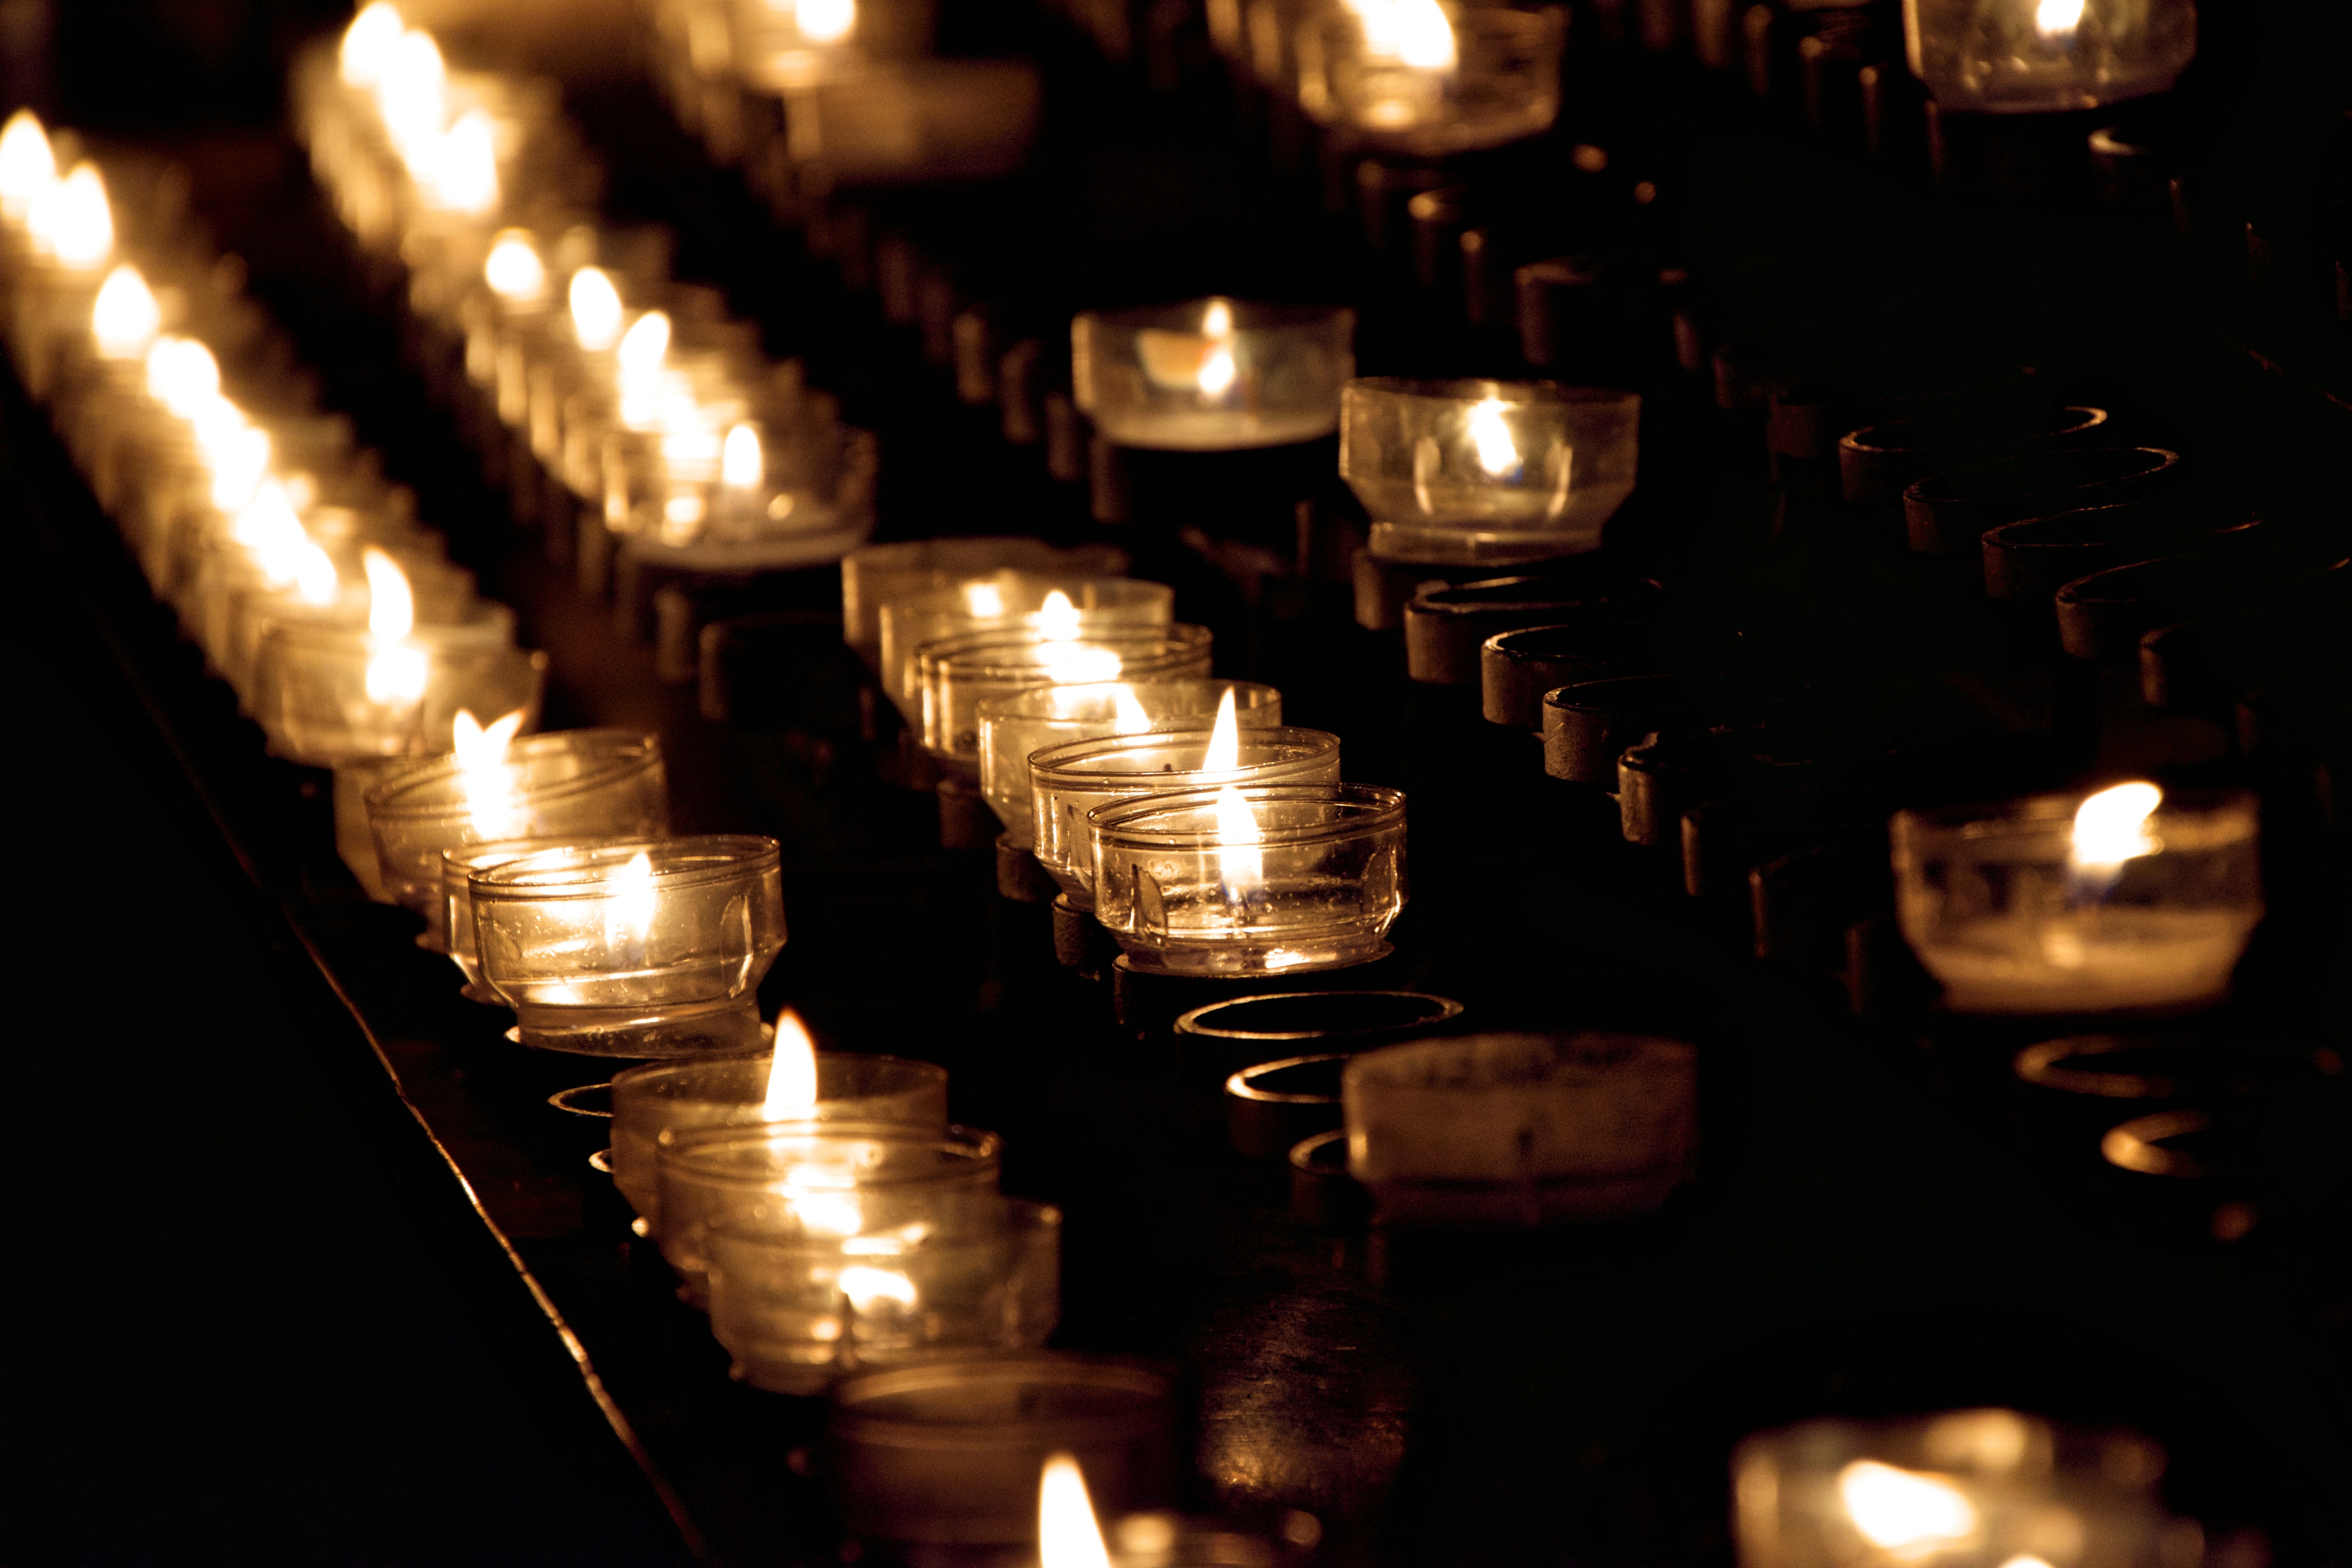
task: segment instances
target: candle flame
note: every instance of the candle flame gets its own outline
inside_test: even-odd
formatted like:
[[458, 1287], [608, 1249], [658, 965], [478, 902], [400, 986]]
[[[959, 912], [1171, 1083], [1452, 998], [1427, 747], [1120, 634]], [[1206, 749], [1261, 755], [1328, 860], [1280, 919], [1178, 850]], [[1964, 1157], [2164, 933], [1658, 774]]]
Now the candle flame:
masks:
[[856, 27], [857, 17], [856, 0], [797, 0], [793, 6], [796, 26], [803, 37], [812, 43], [828, 45], [837, 43], [847, 37]]
[[1129, 685], [1122, 683], [1112, 688], [1116, 714], [1116, 734], [1126, 735], [1146, 733], [1153, 728], [1153, 721]]
[[1220, 395], [1230, 388], [1237, 377], [1237, 369], [1231, 347], [1221, 344], [1212, 349], [1204, 357], [1197, 378], [1201, 393], [1212, 396]]
[[309, 540], [289, 499], [280, 485], [271, 482], [257, 486], [247, 502], [234, 514], [230, 528], [231, 538], [245, 548], [274, 583], [282, 584], [296, 578], [295, 555]]
[[1080, 613], [1067, 595], [1060, 589], [1054, 589], [1046, 595], [1034, 621], [1045, 639], [1056, 641], [1075, 639], [1080, 631], [1081, 620]]
[[904, 1273], [866, 1264], [855, 1264], [843, 1268], [838, 1278], [839, 1289], [857, 1313], [870, 1312], [877, 1303], [887, 1300], [909, 1308], [915, 1305], [919, 1296], [911, 1280]]
[[366, 548], [362, 559], [370, 587], [369, 632], [377, 638], [393, 639], [405, 638], [414, 628], [415, 610], [413, 592], [404, 573], [389, 554], [376, 547]]
[[436, 201], [442, 207], [472, 216], [485, 216], [497, 206], [499, 197], [494, 128], [488, 113], [477, 109], [463, 115], [440, 137], [432, 155], [429, 183]]
[[1231, 337], [1234, 328], [1233, 317], [1230, 305], [1226, 300], [1220, 299], [1210, 301], [1203, 313], [1202, 334], [1213, 340], [1222, 340]]
[[452, 722], [452, 748], [474, 833], [484, 841], [520, 837], [528, 828], [521, 806], [519, 782], [503, 763], [525, 717], [525, 710], [514, 710], [484, 728], [468, 710], [460, 709]]
[[2035, 14], [2035, 23], [2038, 33], [2045, 39], [2053, 41], [2063, 38], [2070, 38], [2081, 23], [2085, 8], [2085, 0], [2039, 0]]
[[1239, 766], [1239, 742], [1235, 692], [1229, 686], [1221, 700], [1212, 735], [1201, 766], [1206, 771], [1231, 771]]
[[225, 399], [215, 397], [202, 409], [195, 423], [197, 440], [212, 467], [211, 500], [221, 510], [234, 510], [247, 505], [258, 492], [268, 472], [272, 453], [268, 433], [246, 424], [242, 414]]
[[452, 723], [452, 750], [459, 768], [469, 774], [500, 765], [525, 717], [525, 710], [514, 710], [484, 727], [467, 709], [459, 709]]
[[655, 875], [648, 852], [640, 849], [617, 871], [613, 879], [605, 913], [605, 940], [608, 950], [620, 950], [646, 942], [657, 906]]
[[110, 359], [133, 359], [146, 356], [161, 326], [160, 308], [152, 291], [136, 268], [123, 263], [110, 272], [98, 292], [92, 308], [92, 332], [101, 354]]
[[486, 284], [502, 299], [515, 304], [535, 303], [544, 296], [547, 283], [546, 269], [529, 232], [519, 229], [507, 229], [497, 236], [483, 265]]
[[86, 271], [102, 264], [113, 251], [115, 234], [103, 179], [94, 165], [83, 162], [63, 179], [49, 185], [37, 195], [28, 214], [27, 225], [36, 245], [63, 265]]
[[187, 419], [203, 405], [218, 395], [219, 375], [216, 362], [205, 345], [186, 338], [169, 336], [159, 339], [148, 351], [146, 362], [147, 390], [178, 416]]
[[414, 597], [408, 580], [392, 556], [373, 546], [363, 552], [362, 560], [370, 587], [369, 630], [373, 647], [363, 676], [367, 698], [377, 703], [413, 703], [422, 699], [429, 680], [429, 658], [425, 649], [406, 641], [414, 625]]
[[619, 341], [617, 354], [620, 368], [625, 374], [650, 373], [660, 367], [667, 352], [672, 333], [671, 321], [666, 312], [657, 310], [644, 312]]
[[572, 277], [568, 289], [568, 305], [578, 346], [592, 353], [611, 350], [620, 338], [624, 306], [611, 278], [599, 268], [581, 268]]
[[334, 604], [340, 590], [340, 575], [331, 559], [320, 546], [306, 539], [299, 552], [295, 566], [296, 593], [305, 603], [323, 607]]
[[339, 72], [344, 84], [364, 89], [375, 86], [379, 79], [388, 52], [397, 43], [406, 28], [398, 12], [387, 0], [373, 0], [360, 10], [345, 31], [339, 48]]
[[762, 1106], [762, 1118], [769, 1121], [801, 1121], [816, 1107], [819, 1096], [817, 1058], [813, 1039], [796, 1012], [788, 1007], [780, 1013], [776, 1024], [774, 1048]]
[[721, 479], [724, 485], [736, 489], [755, 489], [764, 481], [764, 458], [758, 428], [748, 423], [738, 423], [727, 431], [721, 454]]
[[1367, 55], [1374, 59], [1391, 60], [1412, 68], [1431, 71], [1453, 71], [1458, 60], [1454, 33], [1438, 0], [1349, 0], [1349, 7], [1360, 18], [1365, 37]]
[[2152, 783], [2137, 782], [2119, 784], [2093, 795], [2082, 802], [2074, 816], [2070, 850], [2071, 864], [2079, 870], [2113, 872], [2126, 860], [2152, 853], [2161, 846], [2147, 829], [2147, 821], [2162, 799], [2162, 791]]
[[58, 180], [54, 152], [40, 121], [29, 110], [18, 109], [0, 127], [0, 213], [13, 220], [25, 221], [41, 195]]
[[1039, 1491], [1039, 1568], [1110, 1568], [1109, 1555], [1076, 1458], [1066, 1452], [1050, 1455], [1042, 1469]]
[[436, 41], [423, 30], [408, 30], [389, 40], [372, 85], [386, 133], [413, 173], [433, 161], [446, 124], [446, 66]]
[[983, 581], [967, 584], [964, 588], [967, 613], [974, 617], [992, 619], [1002, 617], [1005, 613], [1002, 591], [997, 584]]
[[1220, 878], [1225, 902], [1237, 906], [1245, 903], [1264, 889], [1263, 834], [1248, 800], [1233, 785], [1219, 789], [1216, 799], [1216, 830], [1221, 847], [1219, 859]]
[[1837, 1481], [1840, 1499], [1858, 1531], [1873, 1543], [1886, 1549], [1919, 1548], [1962, 1540], [1974, 1533], [1977, 1524], [1976, 1510], [1958, 1488], [1939, 1477], [1906, 1470], [1874, 1461], [1858, 1459], [1843, 1468]]
[[1521, 458], [1503, 413], [1504, 405], [1499, 399], [1488, 398], [1475, 405], [1468, 417], [1468, 429], [1482, 468], [1490, 476], [1501, 479], [1520, 468]]

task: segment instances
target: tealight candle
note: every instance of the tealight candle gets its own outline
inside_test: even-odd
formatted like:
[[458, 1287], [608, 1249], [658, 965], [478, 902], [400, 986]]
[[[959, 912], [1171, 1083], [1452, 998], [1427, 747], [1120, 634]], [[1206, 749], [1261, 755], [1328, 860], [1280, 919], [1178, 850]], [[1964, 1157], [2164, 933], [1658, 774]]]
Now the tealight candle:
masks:
[[516, 838], [453, 847], [442, 851], [442, 900], [440, 919], [419, 940], [420, 945], [437, 946], [457, 964], [465, 979], [460, 994], [486, 1005], [505, 1006], [504, 998], [482, 981], [471, 897], [471, 879], [481, 871], [554, 849], [592, 847], [606, 842], [635, 842], [634, 836], [613, 838], [557, 837]]
[[851, 1121], [939, 1129], [947, 1126], [947, 1070], [932, 1064], [892, 1057], [815, 1051], [804, 1026], [789, 1009], [777, 1021], [775, 1044], [771, 1051], [651, 1062], [616, 1073], [613, 1084], [612, 1173], [615, 1185], [649, 1226], [658, 1223], [659, 1187], [655, 1150], [663, 1132], [788, 1121]]
[[1030, 759], [1042, 750], [1108, 736], [1192, 728], [1199, 721], [1216, 722], [1229, 707], [1238, 726], [1262, 730], [1281, 725], [1281, 696], [1274, 688], [1255, 683], [1206, 680], [1163, 680], [1050, 686], [982, 700], [977, 707], [982, 792], [1005, 826], [1007, 843], [1017, 848], [1031, 848], [1035, 843]]
[[1316, 121], [1340, 128], [1365, 148], [1439, 157], [1499, 145], [1546, 132], [1559, 113], [1560, 63], [1568, 20], [1565, 7], [1522, 10], [1480, 6], [1447, 7], [1433, 0], [1351, 0], [1349, 5], [1313, 15], [1300, 25], [1297, 44], [1299, 104]]
[[1078, 314], [1072, 324], [1074, 397], [1105, 438], [1117, 446], [1177, 451], [1227, 451], [1305, 442], [1329, 435], [1339, 424], [1341, 388], [1353, 374], [1354, 312], [1344, 308], [1255, 303], [1219, 297], [1159, 306]]
[[1641, 398], [1636, 394], [1534, 383], [1362, 378], [1347, 384], [1341, 405], [1339, 470], [1373, 520], [1371, 549], [1391, 559], [1467, 564], [1521, 562], [1584, 552], [1598, 546], [1603, 526], [1634, 488]]
[[1088, 813], [1096, 868], [1095, 912], [1136, 969], [1200, 975], [1256, 975], [1339, 967], [1370, 961], [1389, 951], [1383, 937], [1406, 901], [1405, 800], [1402, 791], [1341, 784], [1232, 786], [1115, 803]]
[[920, 722], [922, 690], [917, 651], [925, 646], [981, 633], [1030, 630], [1062, 637], [1115, 628], [1165, 626], [1172, 620], [1174, 590], [1167, 584], [1127, 579], [1002, 572], [984, 578], [969, 578], [946, 588], [891, 595], [877, 605], [879, 671], [885, 691], [910, 722]]
[[550, 851], [476, 872], [470, 881], [481, 979], [516, 1009], [520, 1041], [527, 1046], [593, 1055], [653, 1057], [704, 1052], [758, 1042], [755, 988], [785, 942], [778, 846], [772, 838], [710, 835], [668, 839], [614, 842]]
[[2153, 784], [2132, 782], [2086, 795], [2044, 795], [1994, 806], [1898, 813], [1891, 823], [1898, 915], [1908, 945], [1944, 988], [1945, 1005], [1961, 1013], [2052, 1014], [2186, 1009], [2217, 1003], [2226, 995], [2232, 970], [2261, 917], [2257, 803], [2244, 792], [2168, 796]]
[[2168, 89], [2197, 52], [2198, 21], [2192, 0], [1919, 0], [1904, 10], [1909, 68], [1927, 86], [1940, 109], [2004, 113], [2077, 111]]
[[1178, 623], [1139, 627], [1114, 627], [1071, 636], [1036, 630], [1020, 633], [981, 632], [925, 645], [919, 649], [924, 744], [937, 755], [967, 760], [976, 771], [980, 751], [978, 707], [984, 700], [1045, 686], [1207, 677], [1212, 660], [1212, 633], [1205, 627]]
[[885, 603], [1005, 573], [1093, 579], [1125, 576], [1129, 563], [1127, 552], [1108, 545], [1082, 545], [1063, 550], [1038, 539], [1015, 535], [924, 540], [861, 547], [845, 554], [841, 561], [844, 639], [877, 674], [881, 668], [881, 611]]
[[1230, 716], [1221, 711], [1215, 723], [1098, 737], [1039, 750], [1025, 763], [1030, 782], [1033, 849], [1041, 866], [1081, 908], [1092, 898], [1096, 877], [1089, 815], [1097, 807], [1153, 795], [1195, 793], [1234, 785], [1339, 784], [1340, 777], [1340, 738], [1317, 730], [1274, 726], [1243, 727], [1237, 705]]
[[[397, 641], [356, 637], [337, 630], [287, 623], [273, 626], [262, 640], [255, 684], [255, 713], [278, 753], [307, 765], [332, 767], [359, 758], [427, 752], [462, 710], [498, 712], [520, 708], [536, 719], [549, 666], [546, 654], [506, 647], [452, 647], [427, 628]], [[478, 622], [493, 635], [505, 629], [503, 619]]]
[[2165, 1459], [2157, 1445], [2129, 1431], [2072, 1428], [2010, 1409], [1956, 1410], [1880, 1422], [1820, 1420], [1751, 1436], [1740, 1443], [1732, 1461], [1738, 1552], [1741, 1568], [1958, 1568], [1964, 1564], [2044, 1563], [2074, 1568], [2116, 1568], [2171, 1558], [2163, 1549], [2168, 1523], [2155, 1490]]
[[564, 838], [658, 836], [667, 830], [668, 816], [666, 767], [657, 740], [651, 736], [621, 729], [557, 731], [517, 739], [494, 760], [448, 758], [380, 784], [364, 797], [384, 889], [392, 899], [417, 913], [437, 931], [442, 909], [442, 854], [452, 847], [526, 837]]
[[454, 758], [465, 759], [464, 765], [476, 766], [503, 761], [510, 744], [532, 716], [528, 710], [513, 710], [484, 726], [470, 710], [461, 710], [452, 724], [450, 751], [435, 754], [359, 758], [338, 765], [334, 771], [333, 801], [335, 837], [338, 853], [373, 902], [396, 902], [384, 889], [366, 804], [369, 792]]
[[721, 1218], [709, 1234], [709, 1307], [713, 1332], [733, 1359], [732, 1375], [757, 1387], [785, 1394], [816, 1394], [843, 1373], [954, 1355], [1032, 1349], [1041, 1345], [1059, 1320], [1060, 1214], [1055, 1208], [999, 1198], [994, 1205], [940, 1228], [904, 1226], [892, 1232], [842, 1237], [781, 1237], [755, 1230], [740, 1234]]
[[995, 1134], [959, 1129], [931, 1131], [905, 1126], [844, 1121], [709, 1128], [666, 1134], [656, 1144], [658, 1226], [653, 1230], [663, 1257], [681, 1277], [681, 1296], [697, 1306], [706, 1305], [709, 1237], [715, 1226], [739, 1237], [811, 1242], [895, 1235], [905, 1241], [965, 1227], [997, 1209], [1001, 1142]]
[[1405, 1226], [1502, 1228], [1626, 1218], [1654, 1211], [1690, 1174], [1697, 1140], [1696, 1100], [1696, 1050], [1686, 1043], [1644, 1036], [1585, 1032], [1572, 1035], [1481, 1034], [1386, 1047], [1352, 1058], [1342, 1077], [1349, 1173], [1369, 1190], [1386, 1222]]

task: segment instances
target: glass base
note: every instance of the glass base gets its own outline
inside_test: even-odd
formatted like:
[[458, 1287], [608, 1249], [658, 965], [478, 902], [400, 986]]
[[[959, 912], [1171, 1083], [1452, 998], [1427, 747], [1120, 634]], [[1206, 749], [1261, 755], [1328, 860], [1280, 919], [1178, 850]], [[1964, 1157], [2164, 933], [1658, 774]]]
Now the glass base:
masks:
[[1559, 1225], [1590, 1224], [1634, 1218], [1657, 1211], [1686, 1177], [1685, 1166], [1679, 1163], [1638, 1171], [1556, 1177], [1513, 1184], [1426, 1181], [1391, 1181], [1367, 1184], [1381, 1224], [1406, 1228], [1473, 1229], [1530, 1229]]
[[1370, 531], [1369, 548], [1372, 555], [1384, 561], [1433, 565], [1503, 565], [1522, 564], [1591, 552], [1601, 544], [1601, 529], [1561, 531], [1513, 529], [1483, 530], [1466, 526], [1422, 525], [1375, 521]]
[[530, 1048], [597, 1057], [646, 1058], [704, 1054], [718, 1051], [759, 1048], [763, 1038], [755, 1002], [749, 998], [715, 1006], [668, 1010], [657, 1015], [629, 1015], [619, 1010], [553, 1008], [520, 1009], [514, 1038]]
[[1281, 942], [1202, 942], [1149, 945], [1131, 933], [1114, 931], [1129, 966], [1137, 972], [1199, 978], [1269, 980], [1364, 964], [1390, 955], [1393, 948], [1378, 932], [1303, 934], [1292, 941]]

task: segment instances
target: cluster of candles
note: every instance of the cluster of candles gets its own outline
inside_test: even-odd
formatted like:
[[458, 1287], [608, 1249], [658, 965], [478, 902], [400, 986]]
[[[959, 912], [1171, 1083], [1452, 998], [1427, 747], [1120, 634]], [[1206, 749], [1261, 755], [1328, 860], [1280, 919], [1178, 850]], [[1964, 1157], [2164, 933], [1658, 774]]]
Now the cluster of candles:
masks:
[[670, 280], [664, 235], [599, 228], [589, 209], [598, 173], [552, 102], [525, 84], [497, 75], [449, 70], [431, 34], [407, 26], [387, 0], [363, 7], [339, 41], [304, 57], [293, 77], [297, 125], [319, 179], [367, 254], [402, 277], [418, 358], [482, 450], [486, 469], [509, 485], [520, 521], [541, 525], [557, 559], [576, 558], [584, 585], [598, 590], [639, 568], [748, 573], [827, 563], [871, 532], [876, 452], [871, 436], [841, 424], [835, 401], [803, 388], [797, 365], [766, 360], [754, 324], [729, 318], [716, 294]]
[[195, 233], [162, 203], [150, 203], [121, 233], [105, 174], [88, 160], [60, 169], [56, 147], [34, 115], [18, 110], [0, 132], [0, 269], [5, 269], [8, 349], [25, 384], [42, 403], [152, 584], [281, 756], [326, 767], [444, 750], [455, 730], [497, 714], [508, 734], [536, 718], [545, 670], [544, 657], [516, 648], [512, 611], [477, 596], [471, 574], [448, 563], [439, 536], [416, 521], [411, 496], [384, 480], [373, 455], [354, 446], [349, 421], [319, 410], [270, 358], [270, 326]]

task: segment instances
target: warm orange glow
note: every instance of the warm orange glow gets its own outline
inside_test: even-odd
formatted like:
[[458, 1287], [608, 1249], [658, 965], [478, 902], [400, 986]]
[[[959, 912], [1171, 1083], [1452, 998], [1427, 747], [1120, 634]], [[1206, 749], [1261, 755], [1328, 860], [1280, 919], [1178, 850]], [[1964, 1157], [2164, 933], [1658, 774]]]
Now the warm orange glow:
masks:
[[727, 431], [721, 455], [721, 481], [730, 489], [743, 490], [756, 489], [763, 484], [765, 472], [764, 458], [758, 429], [751, 424], [740, 422]]
[[1233, 785], [1221, 787], [1216, 796], [1216, 831], [1220, 841], [1219, 877], [1226, 902], [1239, 906], [1260, 892], [1264, 886], [1264, 836], [1249, 801]]
[[1067, 594], [1055, 588], [1046, 595], [1034, 621], [1043, 637], [1050, 640], [1068, 640], [1077, 637], [1081, 624], [1080, 614]]
[[303, 602], [322, 607], [333, 605], [340, 593], [340, 575], [331, 559], [322, 548], [306, 539], [296, 558], [294, 571], [296, 593]]
[[58, 180], [53, 150], [41, 122], [29, 110], [18, 109], [0, 129], [0, 212], [11, 220], [24, 221], [41, 195]]
[[373, 0], [360, 10], [347, 28], [339, 47], [339, 71], [343, 83], [362, 89], [375, 86], [388, 54], [406, 29], [395, 7], [385, 0]]
[[513, 710], [484, 727], [468, 710], [460, 710], [452, 723], [452, 746], [475, 835], [486, 841], [520, 837], [528, 828], [515, 776], [503, 765], [509, 747], [526, 715], [523, 710]]
[[499, 196], [494, 128], [488, 115], [478, 109], [460, 117], [439, 140], [428, 170], [430, 191], [437, 205], [471, 216], [486, 216], [497, 207]]
[[414, 627], [415, 611], [413, 592], [404, 572], [392, 557], [378, 548], [369, 547], [362, 556], [370, 586], [369, 631], [373, 647], [364, 675], [365, 694], [377, 703], [413, 703], [422, 699], [429, 679], [429, 659], [425, 649], [406, 640]]
[[574, 273], [568, 287], [568, 305], [576, 339], [581, 348], [593, 352], [610, 351], [620, 339], [624, 311], [622, 301], [610, 276], [597, 268], [583, 268]]
[[815, 44], [831, 45], [845, 39], [855, 29], [857, 19], [857, 0], [794, 0], [793, 6], [796, 26], [803, 39]]
[[2148, 782], [2122, 784], [2090, 795], [2081, 803], [2074, 818], [2069, 860], [2079, 870], [2113, 872], [2126, 860], [2155, 852], [2160, 846], [2147, 829], [2147, 821], [2162, 800], [2162, 789]]
[[124, 360], [144, 358], [154, 342], [161, 324], [160, 306], [138, 268], [125, 264], [117, 266], [105, 279], [93, 303], [91, 327], [100, 353], [106, 358]]
[[963, 590], [967, 613], [975, 618], [1000, 618], [1006, 613], [1001, 588], [995, 583], [982, 581], [966, 584]]
[[422, 30], [411, 30], [392, 40], [379, 66], [373, 86], [379, 113], [391, 142], [413, 173], [433, 161], [446, 123], [446, 68], [435, 39]]
[[814, 1040], [795, 1012], [788, 1006], [777, 1016], [774, 1048], [762, 1106], [763, 1119], [770, 1121], [803, 1120], [818, 1101], [818, 1069]]
[[[1116, 732], [1121, 735], [1148, 733], [1153, 727], [1153, 721], [1135, 695], [1130, 686], [1122, 683], [1113, 688]], [[1232, 700], [1229, 692], [1227, 701]]]
[[205, 345], [186, 338], [168, 336], [157, 340], [148, 352], [146, 361], [147, 390], [175, 415], [184, 419], [191, 418], [202, 405], [218, 396], [219, 376], [216, 362]]
[[47, 186], [37, 197], [28, 214], [27, 226], [37, 247], [63, 265], [81, 271], [100, 268], [113, 253], [115, 232], [103, 180], [94, 165], [83, 162], [62, 180]]
[[1856, 1529], [1874, 1545], [1896, 1552], [1919, 1552], [1969, 1539], [1977, 1528], [1976, 1510], [1966, 1496], [1951, 1482], [1939, 1476], [1906, 1470], [1874, 1461], [1858, 1460], [1841, 1470], [1837, 1483], [1840, 1499]]
[[658, 369], [666, 358], [672, 334], [672, 322], [665, 311], [648, 310], [639, 317], [620, 339], [616, 352], [620, 369], [625, 375], [647, 374]]
[[458, 710], [452, 725], [452, 750], [459, 766], [469, 773], [501, 763], [524, 719], [525, 710], [514, 710], [484, 727], [468, 709]]
[[1213, 771], [1229, 771], [1239, 766], [1239, 742], [1235, 692], [1229, 687], [1221, 700], [1211, 739], [1203, 757], [1202, 768]]
[[512, 304], [532, 304], [543, 298], [547, 285], [547, 271], [530, 234], [522, 229], [507, 229], [496, 237], [484, 263], [484, 280], [499, 298]]
[[1068, 1453], [1056, 1453], [1048, 1458], [1042, 1470], [1039, 1492], [1039, 1568], [1110, 1568], [1109, 1555], [1076, 1458]]
[[642, 945], [649, 936], [657, 903], [656, 880], [648, 852], [640, 850], [614, 874], [604, 917], [606, 948], [622, 952], [633, 945]]
[[245, 507], [258, 494], [269, 469], [273, 451], [268, 432], [246, 424], [242, 414], [224, 398], [215, 397], [200, 408], [194, 421], [197, 442], [212, 468], [210, 495], [215, 506], [228, 512]]
[[1502, 478], [1521, 466], [1521, 458], [1508, 426], [1503, 417], [1504, 405], [1497, 399], [1488, 398], [1473, 406], [1466, 424], [1481, 468], [1491, 477]]

